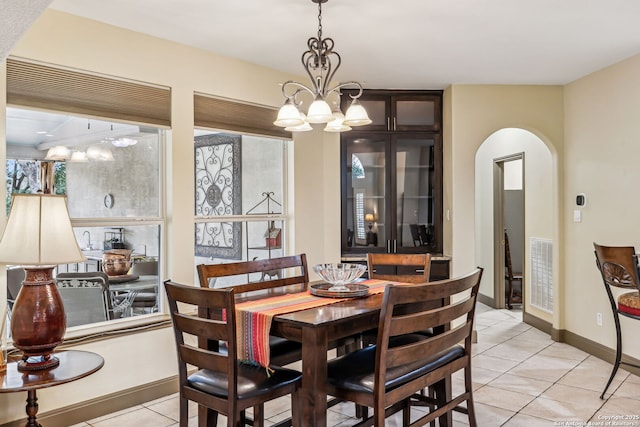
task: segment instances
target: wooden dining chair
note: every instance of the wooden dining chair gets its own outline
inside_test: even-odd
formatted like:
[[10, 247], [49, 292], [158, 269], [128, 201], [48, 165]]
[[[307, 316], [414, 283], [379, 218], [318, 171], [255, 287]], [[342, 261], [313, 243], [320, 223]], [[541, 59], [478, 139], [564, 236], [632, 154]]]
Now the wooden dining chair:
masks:
[[[403, 426], [424, 425], [438, 418], [441, 425], [449, 425], [452, 410], [466, 413], [471, 427], [477, 426], [474, 409], [471, 370], [471, 340], [477, 295], [483, 269], [479, 268], [471, 273], [459, 278], [414, 285], [386, 285], [381, 311], [376, 344], [328, 362], [327, 394], [373, 408], [373, 420], [367, 419], [355, 425], [372, 425], [376, 427], [384, 427], [387, 415], [403, 410]], [[436, 406], [410, 425], [410, 413], [411, 399], [415, 399], [418, 391], [431, 386], [435, 389], [435, 398], [419, 396], [423, 400]], [[450, 375], [464, 369], [464, 391], [452, 397], [447, 396], [446, 382]], [[414, 311], [406, 307], [417, 307], [414, 302], [439, 302], [444, 300], [450, 302], [438, 308]], [[447, 332], [426, 337], [418, 332], [424, 329], [444, 327]], [[461, 318], [462, 322], [452, 325], [453, 321]]]
[[[596, 261], [597, 266], [601, 274], [604, 286], [609, 300], [613, 315], [616, 334], [616, 355], [611, 374], [600, 397], [602, 400], [621, 364], [638, 368], [639, 366], [622, 360], [622, 340], [620, 315], [631, 319], [640, 320], [640, 298], [639, 294], [640, 284], [640, 272], [638, 264], [638, 257], [633, 246], [619, 246], [615, 247], [598, 245], [594, 242]], [[633, 291], [620, 294], [616, 299], [613, 294], [611, 287], [626, 289], [634, 289]]]
[[[505, 259], [505, 282], [507, 286], [505, 291], [506, 303], [508, 309], [512, 309], [514, 303], [522, 303], [523, 278], [523, 274], [519, 272], [514, 272], [513, 269], [508, 235], [506, 228], [504, 231]], [[514, 282], [519, 282], [520, 286], [520, 296], [518, 297], [514, 295]]]
[[[213, 282], [221, 278], [237, 279], [232, 286], [236, 295], [275, 292], [300, 292], [308, 289], [309, 277], [306, 258], [306, 254], [292, 256], [250, 261], [219, 264], [201, 264], [197, 266], [200, 287], [209, 288]], [[273, 336], [270, 336], [270, 350], [272, 364], [283, 366], [301, 360], [302, 350], [300, 343]], [[271, 272], [285, 270], [288, 275], [264, 275], [263, 272]], [[265, 280], [252, 282], [248, 280], [251, 276], [265, 278]]]
[[[177, 345], [178, 360], [180, 408], [180, 427], [188, 427], [188, 400], [194, 401], [200, 405], [198, 411], [199, 425], [216, 426], [218, 413], [227, 416], [227, 427], [238, 427], [246, 425], [245, 410], [252, 407], [254, 415], [253, 426], [264, 427], [264, 403], [291, 393], [292, 426], [299, 426], [299, 401], [298, 391], [301, 384], [301, 375], [298, 371], [273, 366], [269, 369], [237, 362], [236, 337], [236, 316], [234, 292], [233, 288], [215, 289], [194, 287], [166, 281], [165, 287]], [[203, 342], [223, 340], [228, 343], [225, 352], [210, 350]], [[224, 319], [217, 320], [194, 314], [194, 306], [196, 314], [219, 310], [225, 311]], [[194, 341], [201, 343], [195, 346]]]
[[[430, 273], [431, 257], [430, 253], [412, 254], [368, 253], [367, 259], [369, 279], [375, 279], [416, 284], [428, 282]], [[362, 347], [374, 344], [377, 339], [378, 331], [375, 329], [361, 334]], [[425, 331], [430, 335], [433, 331]]]
[[[218, 283], [219, 278], [227, 278], [232, 284], [236, 297], [249, 297], [253, 295], [299, 292], [307, 291], [309, 283], [309, 271], [307, 265], [306, 253], [286, 257], [218, 264], [201, 264], [197, 266], [200, 286], [206, 288]], [[273, 365], [283, 366], [302, 360], [302, 346], [300, 342], [293, 341], [271, 335], [269, 339], [270, 353], [270, 360]], [[341, 355], [358, 348], [360, 336], [344, 338], [327, 344], [329, 349], [335, 349], [337, 355]], [[340, 402], [335, 399], [328, 403], [332, 406]], [[276, 271], [282, 274], [272, 274]], [[227, 344], [221, 343], [222, 348]], [[257, 281], [250, 281], [251, 277]], [[359, 407], [355, 411], [360, 413]]]

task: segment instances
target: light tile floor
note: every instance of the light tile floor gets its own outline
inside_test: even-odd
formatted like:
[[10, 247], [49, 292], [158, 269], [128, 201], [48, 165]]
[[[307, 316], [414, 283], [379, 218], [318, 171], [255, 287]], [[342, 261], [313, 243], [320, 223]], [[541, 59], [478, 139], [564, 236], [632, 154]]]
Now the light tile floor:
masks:
[[[522, 314], [517, 310], [493, 310], [479, 303], [476, 316], [478, 343], [474, 345], [474, 352], [472, 372], [477, 419], [479, 427], [618, 426], [640, 426], [640, 378], [621, 369], [610, 387], [605, 400], [598, 398], [610, 374], [612, 365], [571, 346], [552, 341], [549, 336], [521, 322]], [[174, 394], [79, 424], [75, 427], [121, 427], [125, 426], [146, 427], [178, 426], [178, 396]], [[354, 424], [353, 404], [342, 403], [329, 409], [328, 425], [334, 427], [346, 427]], [[268, 416], [267, 427], [289, 415], [289, 400], [284, 398], [267, 404], [265, 409]], [[454, 413], [454, 426], [469, 425], [465, 414]], [[197, 426], [196, 406], [191, 404], [189, 426]], [[463, 386], [463, 376], [456, 374], [453, 380], [454, 392]], [[397, 416], [387, 420], [387, 427], [401, 426], [401, 418]], [[226, 425], [226, 417], [220, 416], [218, 426]], [[416, 415], [422, 409], [416, 407]]]

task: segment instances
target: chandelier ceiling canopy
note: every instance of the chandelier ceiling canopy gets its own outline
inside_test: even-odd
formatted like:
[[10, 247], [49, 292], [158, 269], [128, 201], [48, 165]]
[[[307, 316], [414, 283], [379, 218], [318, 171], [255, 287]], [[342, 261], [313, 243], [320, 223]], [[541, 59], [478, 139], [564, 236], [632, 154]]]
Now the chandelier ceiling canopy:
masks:
[[[326, 123], [324, 130], [330, 132], [339, 132], [351, 130], [351, 126], [359, 126], [371, 123], [366, 110], [357, 100], [362, 94], [363, 88], [359, 82], [353, 81], [339, 83], [332, 87], [331, 81], [341, 64], [341, 57], [334, 49], [334, 41], [330, 38], [323, 38], [322, 31], [322, 4], [329, 0], [310, 0], [318, 5], [318, 30], [317, 37], [310, 37], [307, 42], [308, 50], [302, 54], [301, 60], [307, 74], [312, 82], [309, 86], [290, 80], [282, 84], [282, 92], [286, 100], [284, 104], [279, 111], [275, 124], [293, 132], [313, 130], [311, 124]], [[353, 99], [345, 115], [340, 109], [341, 88], [351, 88], [359, 90], [353, 95], [348, 95]], [[310, 94], [313, 100], [308, 107], [306, 114], [300, 111], [305, 93]]]

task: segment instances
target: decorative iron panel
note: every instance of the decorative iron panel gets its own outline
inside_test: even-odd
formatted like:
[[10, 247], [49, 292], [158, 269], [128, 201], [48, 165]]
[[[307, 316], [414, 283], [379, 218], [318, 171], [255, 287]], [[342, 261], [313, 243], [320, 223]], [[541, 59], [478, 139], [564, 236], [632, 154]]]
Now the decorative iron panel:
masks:
[[[216, 134], [195, 137], [195, 216], [228, 216], [241, 214], [241, 135]], [[241, 259], [242, 231], [240, 222], [209, 222], [196, 224], [195, 233], [195, 255], [199, 256], [230, 259]]]

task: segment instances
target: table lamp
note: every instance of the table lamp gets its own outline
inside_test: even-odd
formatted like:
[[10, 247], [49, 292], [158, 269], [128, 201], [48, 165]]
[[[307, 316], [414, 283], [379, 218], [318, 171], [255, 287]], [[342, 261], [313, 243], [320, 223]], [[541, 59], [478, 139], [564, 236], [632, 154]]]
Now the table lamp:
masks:
[[373, 226], [372, 222], [374, 221], [374, 215], [370, 213], [365, 215], [365, 222], [366, 220], [369, 224], [368, 225], [370, 231], [372, 231], [372, 226]]
[[52, 273], [56, 265], [82, 261], [86, 259], [78, 246], [70, 221], [65, 196], [48, 194], [14, 194], [12, 198], [12, 206], [5, 230], [0, 241], [0, 264], [21, 265], [27, 274], [12, 309], [11, 328], [13, 345], [24, 353], [22, 359], [18, 364], [18, 370], [29, 371], [53, 368], [60, 363], [52, 354], [56, 346], [61, 343], [66, 330], [66, 319], [63, 303]]
[[372, 232], [373, 222], [376, 219], [374, 214], [373, 213], [369, 213], [365, 215], [365, 221], [369, 222], [368, 226], [369, 230], [366, 234], [366, 243], [369, 247], [369, 245], [377, 246], [377, 233]]

